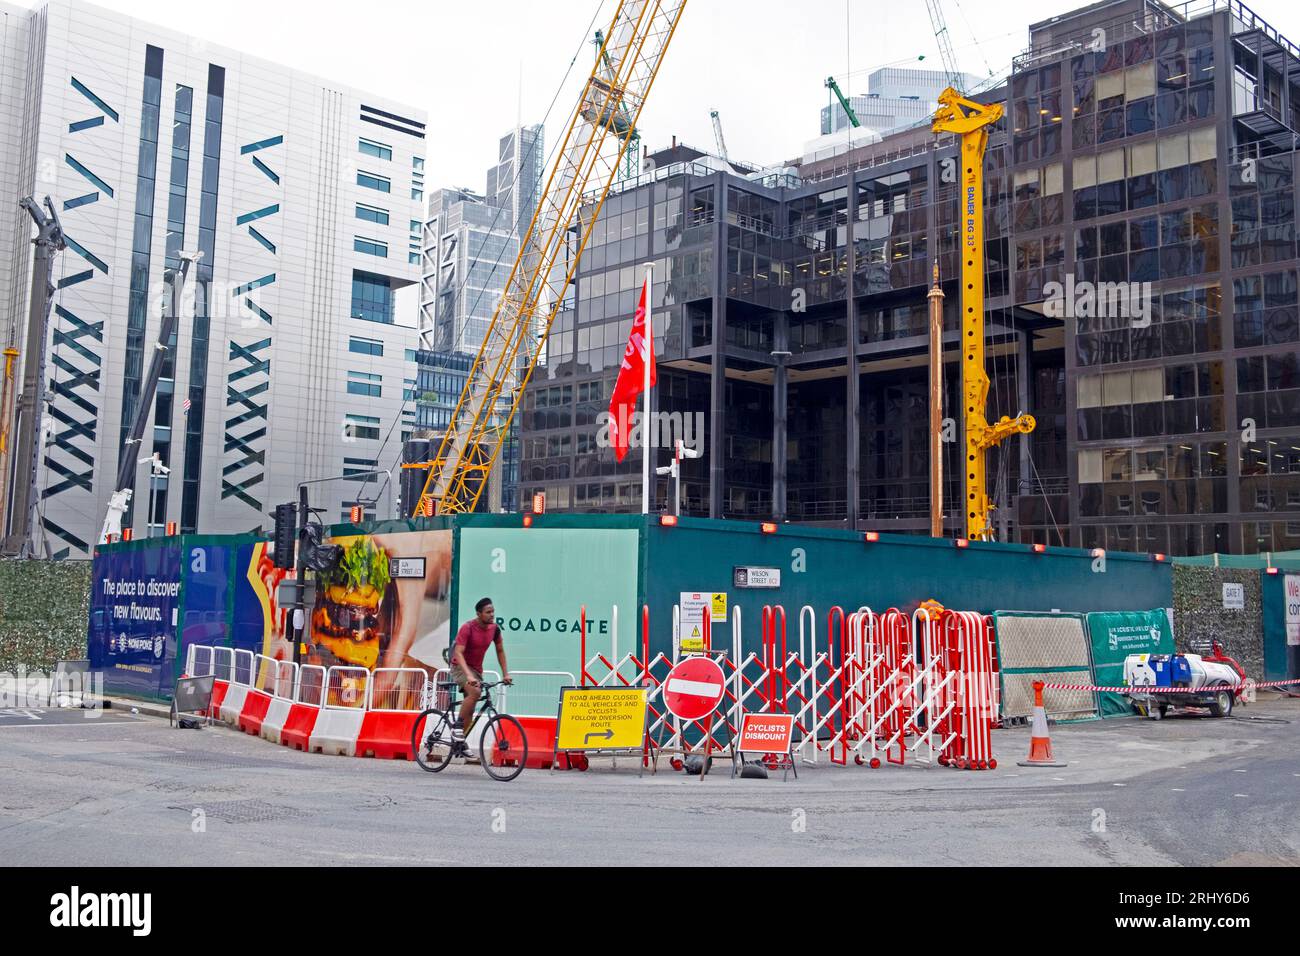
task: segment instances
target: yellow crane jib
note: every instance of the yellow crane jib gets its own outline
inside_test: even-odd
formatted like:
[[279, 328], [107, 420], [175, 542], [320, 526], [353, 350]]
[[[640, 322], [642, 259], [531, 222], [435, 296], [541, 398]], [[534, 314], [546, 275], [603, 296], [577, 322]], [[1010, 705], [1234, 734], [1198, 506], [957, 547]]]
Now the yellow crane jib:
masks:
[[985, 365], [985, 267], [983, 167], [989, 127], [1003, 117], [1002, 105], [974, 102], [950, 87], [941, 92], [931, 126], [935, 134], [949, 133], [960, 137], [960, 207], [961, 237], [962, 383], [965, 430], [966, 537], [983, 541], [993, 536], [989, 516], [993, 506], [986, 490], [986, 451], [1013, 434], [1027, 434], [1036, 426], [1032, 416], [1005, 417], [991, 425], [986, 417], [989, 380]]
[[686, 0], [619, 0], [607, 30], [598, 35], [598, 51], [581, 94], [557, 144], [558, 158], [547, 175], [532, 220], [522, 232], [520, 248], [450, 421], [431, 460], [416, 465], [429, 471], [413, 510], [416, 515], [472, 512], [484, 489], [555, 318], [561, 308], [596, 219], [636, 132], [640, 114], [680, 19]]

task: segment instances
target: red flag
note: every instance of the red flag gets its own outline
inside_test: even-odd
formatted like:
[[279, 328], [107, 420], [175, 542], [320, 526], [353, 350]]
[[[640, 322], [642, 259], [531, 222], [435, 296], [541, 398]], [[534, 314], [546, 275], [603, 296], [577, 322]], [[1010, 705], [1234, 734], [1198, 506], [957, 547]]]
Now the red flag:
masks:
[[645, 361], [650, 361], [650, 386], [657, 385], [657, 370], [652, 342], [646, 339], [646, 325], [647, 291], [649, 279], [648, 274], [641, 290], [640, 298], [621, 365], [621, 369], [612, 394], [609, 409], [609, 426], [614, 445], [617, 460], [621, 462], [628, 452], [631, 416], [635, 410], [637, 398], [644, 389]]

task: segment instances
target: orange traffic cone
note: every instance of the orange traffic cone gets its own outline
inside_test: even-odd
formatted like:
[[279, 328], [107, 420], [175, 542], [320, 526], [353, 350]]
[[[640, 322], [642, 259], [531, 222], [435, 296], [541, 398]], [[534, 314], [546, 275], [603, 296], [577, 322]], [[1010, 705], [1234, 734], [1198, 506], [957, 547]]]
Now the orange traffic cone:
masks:
[[1034, 692], [1034, 704], [1031, 728], [1030, 754], [1026, 760], [1017, 762], [1019, 767], [1065, 767], [1068, 763], [1055, 761], [1053, 754], [1043, 700], [1044, 681], [1036, 681], [1032, 684]]

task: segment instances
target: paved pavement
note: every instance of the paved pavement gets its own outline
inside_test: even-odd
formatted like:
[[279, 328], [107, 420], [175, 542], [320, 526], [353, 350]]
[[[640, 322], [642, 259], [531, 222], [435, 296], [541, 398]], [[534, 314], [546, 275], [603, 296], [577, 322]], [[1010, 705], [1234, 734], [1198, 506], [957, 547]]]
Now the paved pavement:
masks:
[[1300, 700], [1272, 700], [1239, 710], [1240, 719], [1111, 720], [1053, 727], [1054, 749], [1070, 766], [1060, 769], [1016, 768], [1029, 746], [1024, 727], [994, 733], [999, 769], [978, 774], [928, 766], [803, 768], [799, 780], [730, 780], [722, 761], [705, 780], [667, 771], [638, 778], [633, 761], [595, 760], [588, 773], [527, 771], [513, 783], [495, 783], [478, 766], [456, 765], [434, 776], [409, 763], [301, 754], [220, 726], [174, 731], [163, 720], [116, 709], [89, 720], [82, 711], [9, 708], [0, 719], [0, 861], [9, 864], [379, 864], [609, 862], [631, 864], [815, 864], [1206, 865], [1228, 863], [1291, 865], [1300, 864]]

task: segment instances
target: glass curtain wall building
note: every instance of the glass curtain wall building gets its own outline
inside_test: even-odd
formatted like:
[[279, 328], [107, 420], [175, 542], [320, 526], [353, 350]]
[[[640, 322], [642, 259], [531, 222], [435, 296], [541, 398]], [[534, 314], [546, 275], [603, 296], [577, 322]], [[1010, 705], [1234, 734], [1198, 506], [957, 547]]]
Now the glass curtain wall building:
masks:
[[[986, 155], [986, 280], [990, 419], [1029, 411], [1039, 427], [991, 452], [988, 471], [999, 538], [1174, 554], [1300, 548], [1300, 370], [1295, 235], [1296, 47], [1238, 3], [1205, 1], [1172, 7], [1146, 0], [1116, 0], [1029, 26], [1030, 44], [1004, 86], [976, 98], [1005, 104]], [[556, 319], [546, 360], [524, 395], [521, 492], [546, 491], [549, 508], [628, 512], [639, 509], [641, 461], [635, 450], [620, 465], [600, 442], [598, 416], [608, 405], [646, 260], [655, 262], [655, 333], [661, 361], [657, 411], [690, 413], [703, 433], [704, 458], [683, 462], [683, 511], [718, 517], [770, 518], [922, 533], [928, 528], [927, 290], [932, 265], [939, 264], [945, 298], [945, 412], [959, 433], [956, 143], [919, 128], [796, 170], [797, 175], [742, 177], [658, 153], [651, 173], [623, 183], [607, 198], [581, 260], [573, 307]], [[960, 530], [958, 445], [948, 443], [945, 462], [947, 531]], [[1087, 288], [1109, 297], [1110, 310], [1085, 303]], [[668, 505], [668, 481], [657, 480], [656, 507]], [[1134, 293], [1128, 313], [1115, 307], [1120, 289]]]

